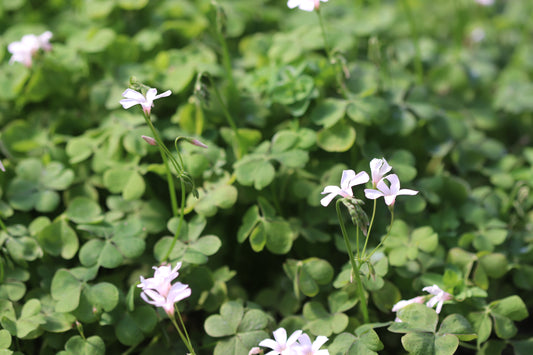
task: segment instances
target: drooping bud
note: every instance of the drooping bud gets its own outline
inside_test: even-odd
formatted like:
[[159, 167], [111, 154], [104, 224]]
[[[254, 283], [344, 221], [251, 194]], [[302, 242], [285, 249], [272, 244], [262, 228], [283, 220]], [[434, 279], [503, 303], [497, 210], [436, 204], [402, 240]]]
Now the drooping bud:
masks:
[[143, 139], [149, 144], [153, 146], [156, 146], [157, 144], [156, 140], [154, 138], [147, 136], [142, 135], [141, 138]]

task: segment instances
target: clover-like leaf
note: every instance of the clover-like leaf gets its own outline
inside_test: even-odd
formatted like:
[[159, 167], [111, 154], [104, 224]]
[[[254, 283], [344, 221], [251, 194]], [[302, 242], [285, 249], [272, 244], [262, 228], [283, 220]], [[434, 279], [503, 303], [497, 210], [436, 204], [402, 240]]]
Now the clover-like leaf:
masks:
[[317, 335], [330, 336], [332, 333], [337, 334], [345, 330], [348, 325], [348, 316], [340, 312], [330, 313], [318, 302], [312, 301], [306, 303], [303, 308], [303, 315], [307, 322], [307, 326], [312, 334]]
[[75, 355], [79, 354], [92, 355], [101, 355], [105, 354], [105, 344], [103, 340], [98, 336], [93, 336], [86, 338], [77, 335], [70, 338], [65, 344], [65, 350], [58, 353], [58, 355]]
[[37, 240], [44, 250], [51, 255], [56, 256], [61, 255], [62, 258], [67, 259], [72, 259], [78, 250], [79, 244], [78, 238], [75, 232], [63, 218], [48, 225], [42, 229], [37, 236]]
[[259, 342], [267, 337], [267, 333], [263, 329], [268, 325], [268, 316], [263, 312], [257, 309], [245, 310], [240, 302], [230, 301], [221, 305], [220, 314], [212, 315], [207, 318], [204, 324], [204, 328], [207, 334], [214, 337], [219, 337], [232, 336], [228, 338], [218, 341], [213, 354], [221, 355], [230, 353], [233, 354], [247, 354], [252, 347], [256, 346]]
[[140, 343], [142, 341], [151, 333], [157, 324], [158, 321], [157, 314], [153, 307], [142, 305], [144, 306], [136, 307], [134, 311], [130, 313], [125, 313], [123, 317], [120, 319], [115, 327], [115, 334], [118, 340], [123, 344], [129, 346], [133, 346]]

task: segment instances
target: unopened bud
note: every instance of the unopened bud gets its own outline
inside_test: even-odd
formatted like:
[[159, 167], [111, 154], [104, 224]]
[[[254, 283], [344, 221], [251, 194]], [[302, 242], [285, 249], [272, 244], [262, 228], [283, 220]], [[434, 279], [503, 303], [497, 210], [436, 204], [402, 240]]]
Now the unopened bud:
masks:
[[153, 146], [156, 146], [157, 144], [156, 140], [154, 138], [147, 136], [142, 135], [141, 138], [143, 139], [149, 144]]
[[191, 139], [190, 142], [191, 144], [204, 148], [206, 148], [207, 150], [208, 146], [196, 139]]
[[0, 171], [1, 169], [4, 173], [5, 171], [5, 167], [3, 165], [1, 161], [0, 162]]

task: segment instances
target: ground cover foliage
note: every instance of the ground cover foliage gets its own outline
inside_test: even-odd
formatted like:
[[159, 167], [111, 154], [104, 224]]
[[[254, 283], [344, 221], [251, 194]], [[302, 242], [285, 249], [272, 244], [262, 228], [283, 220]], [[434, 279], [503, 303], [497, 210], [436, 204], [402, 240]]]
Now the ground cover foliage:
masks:
[[[176, 303], [197, 354], [246, 354], [280, 327], [329, 338], [324, 347], [331, 354], [501, 354], [530, 354], [533, 348], [531, 320], [533, 277], [532, 225], [533, 185], [533, 56], [533, 3], [526, 0], [496, 0], [492, 7], [465, 0], [434, 2], [419, 0], [385, 1], [332, 0], [320, 3], [320, 14], [288, 8], [285, 0], [224, 1], [126, 0], [5, 0], [0, 3], [0, 158], [6, 171], [0, 173], [0, 354], [65, 354], [185, 354], [187, 350], [164, 311], [140, 299], [139, 278], [152, 276], [152, 265], [182, 262], [178, 280], [190, 286], [191, 296]], [[369, 251], [390, 231], [389, 236], [360, 272], [370, 321], [365, 321], [335, 208], [320, 206], [324, 186], [338, 184], [343, 170], [368, 171], [371, 159], [385, 157], [405, 187], [419, 191], [418, 195], [397, 198], [393, 220], [383, 200], [378, 200]], [[140, 137], [153, 135], [138, 106], [125, 110], [119, 103], [132, 78], [160, 91], [172, 90], [172, 95], [156, 101], [150, 117], [160, 136], [175, 155], [174, 139], [179, 136], [195, 138], [207, 145], [207, 149], [182, 141], [177, 144], [185, 169], [196, 187], [174, 184], [178, 198], [185, 191], [184, 220], [173, 243], [180, 220], [173, 211], [160, 151]], [[11, 62], [7, 44], [51, 30], [52, 50], [36, 52], [31, 66]], [[425, 294], [421, 289], [435, 284], [452, 296], [439, 312], [416, 302], [393, 314], [395, 303]], [[345, 209], [341, 210], [352, 246], [356, 248], [356, 228]], [[370, 217], [373, 201], [365, 199], [363, 187], [352, 190]]]

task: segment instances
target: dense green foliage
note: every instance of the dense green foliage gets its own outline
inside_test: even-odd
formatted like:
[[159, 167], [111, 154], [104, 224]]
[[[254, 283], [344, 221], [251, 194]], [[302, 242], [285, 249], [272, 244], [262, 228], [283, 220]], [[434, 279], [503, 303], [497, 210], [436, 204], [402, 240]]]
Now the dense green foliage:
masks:
[[[165, 261], [183, 263], [178, 280], [191, 286], [192, 296], [177, 303], [197, 354], [245, 354], [279, 327], [328, 337], [329, 354], [400, 354], [505, 353], [529, 354], [533, 351], [532, 324], [528, 317], [533, 307], [533, 46], [533, 2], [526, 0], [496, 0], [493, 6], [481, 6], [472, 0], [434, 1], [414, 0], [382, 1], [331, 0], [320, 5], [320, 14], [287, 8], [285, 0], [72, 0], [3, 0], [0, 4], [0, 159], [5, 167], [0, 182], [0, 354], [80, 354], [159, 353], [186, 354], [186, 350], [164, 312], [140, 299], [139, 276], [152, 276], [151, 267]], [[385, 157], [405, 187], [421, 191], [417, 196], [402, 196], [397, 199], [389, 238], [361, 270], [371, 323], [365, 323], [334, 205], [320, 206], [321, 192], [326, 185], [338, 185], [343, 169], [369, 172], [370, 159]], [[177, 136], [195, 137], [209, 146], [205, 149], [182, 141], [176, 145], [199, 194], [175, 181], [178, 205], [185, 191], [184, 223], [172, 245], [179, 221], [173, 210], [160, 152], [140, 137], [152, 135], [138, 105], [126, 111], [119, 103], [131, 77], [161, 92], [172, 89], [172, 95], [156, 101], [150, 119], [173, 153]], [[36, 53], [31, 67], [9, 62], [8, 44], [44, 31], [52, 31], [52, 50]], [[416, 303], [394, 313], [390, 310], [399, 300], [424, 295], [421, 288], [436, 284], [454, 297], [439, 312]], [[369, 251], [387, 234], [391, 214], [380, 198], [369, 244]], [[365, 202], [362, 207], [370, 217], [374, 201], [364, 199], [363, 187], [354, 187], [355, 197]], [[356, 244], [356, 229], [343, 207], [351, 243]]]

